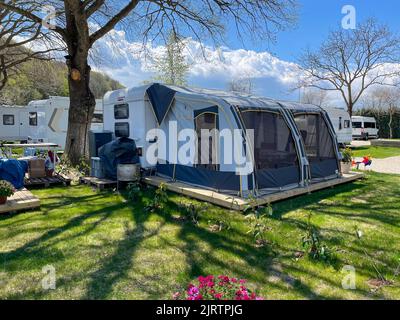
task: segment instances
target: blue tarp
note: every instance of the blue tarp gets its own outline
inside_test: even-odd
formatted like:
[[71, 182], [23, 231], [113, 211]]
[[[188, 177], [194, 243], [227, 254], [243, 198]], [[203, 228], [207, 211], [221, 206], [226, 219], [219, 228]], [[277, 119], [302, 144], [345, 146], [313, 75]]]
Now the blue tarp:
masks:
[[140, 162], [139, 156], [137, 154], [137, 150], [136, 145], [134, 140], [127, 138], [123, 137], [115, 140], [99, 148], [99, 156], [101, 160], [101, 164], [103, 167], [105, 176], [110, 179], [117, 180], [117, 168], [118, 164], [136, 164]]
[[13, 159], [0, 159], [0, 180], [4, 180], [8, 181], [13, 184], [16, 189], [20, 189], [24, 187], [24, 176], [27, 171], [28, 167], [28, 163], [25, 161], [21, 161]]
[[173, 90], [165, 86], [158, 84], [153, 84], [146, 91], [149, 98], [152, 106], [159, 125], [161, 124], [164, 119], [175, 96], [176, 91]]

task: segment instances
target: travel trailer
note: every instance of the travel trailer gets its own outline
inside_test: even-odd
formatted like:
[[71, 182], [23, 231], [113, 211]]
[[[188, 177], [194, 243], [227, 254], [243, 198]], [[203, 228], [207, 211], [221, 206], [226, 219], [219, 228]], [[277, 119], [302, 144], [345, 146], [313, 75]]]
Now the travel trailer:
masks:
[[[235, 93], [152, 84], [144, 86], [108, 92], [104, 98], [104, 130], [113, 132], [115, 138], [124, 137], [134, 139], [139, 150], [141, 166], [150, 173], [225, 193], [243, 196], [253, 193], [258, 195], [272, 193], [302, 186], [312, 183], [340, 177], [340, 155], [335, 133], [326, 111], [312, 105], [279, 101]], [[188, 161], [182, 162], [180, 156], [176, 157], [176, 150], [181, 151], [185, 146], [196, 152]], [[176, 135], [180, 136], [184, 129], [198, 133], [194, 139], [185, 140], [175, 139]], [[236, 139], [227, 139], [221, 135], [224, 130]], [[213, 133], [205, 138], [199, 133], [204, 130]], [[244, 157], [244, 161], [233, 161], [238, 153]], [[200, 148], [204, 143], [208, 144], [208, 148]], [[219, 131], [219, 138], [215, 131]], [[150, 158], [154, 154], [155, 159]]]
[[28, 141], [28, 134], [27, 130], [28, 126], [28, 115], [26, 107], [20, 106], [14, 106], [0, 105], [0, 141]]
[[377, 126], [375, 118], [372, 117], [354, 116], [352, 118], [352, 134], [354, 139], [361, 139], [368, 140], [371, 138], [378, 138], [379, 136], [378, 131], [379, 133], [379, 129]]
[[351, 119], [349, 113], [345, 109], [336, 107], [324, 107], [324, 110], [327, 112], [335, 131], [337, 138], [337, 140], [340, 146], [350, 145], [353, 139], [352, 136], [352, 130]]
[[[67, 129], [68, 125], [68, 121], [69, 97], [57, 97], [53, 96], [45, 100], [38, 100], [32, 101], [28, 104], [27, 108], [29, 112], [29, 135], [30, 139], [36, 142], [51, 142], [60, 145], [63, 150], [65, 146]], [[91, 130], [96, 131], [103, 131], [102, 116], [102, 99], [97, 99], [94, 117], [92, 120]]]
[[[0, 140], [28, 142], [49, 142], [58, 144], [63, 150], [65, 145], [68, 122], [69, 97], [60, 97], [52, 96], [48, 99], [31, 101], [26, 107], [0, 107], [0, 114], [2, 118], [0, 121]], [[92, 120], [91, 130], [96, 131], [103, 131], [102, 99], [96, 101], [96, 107], [94, 116]]]

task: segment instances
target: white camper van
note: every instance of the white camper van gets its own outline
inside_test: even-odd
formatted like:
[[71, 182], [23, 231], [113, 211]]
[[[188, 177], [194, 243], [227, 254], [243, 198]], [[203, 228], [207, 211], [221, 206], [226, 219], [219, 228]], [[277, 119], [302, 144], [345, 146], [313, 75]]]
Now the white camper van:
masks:
[[[31, 101], [26, 107], [0, 107], [1, 121], [0, 140], [15, 141], [44, 142], [49, 142], [58, 144], [64, 150], [68, 123], [69, 97], [60, 97], [52, 96], [48, 99]], [[97, 99], [94, 117], [92, 120], [91, 130], [96, 131], [103, 131], [103, 126], [102, 99]]]
[[336, 133], [338, 142], [341, 145], [347, 145], [351, 144], [352, 140], [352, 132], [351, 119], [349, 114], [346, 110], [342, 108], [330, 107], [323, 108], [328, 114]]
[[362, 139], [367, 140], [371, 138], [378, 138], [379, 136], [378, 134], [379, 130], [377, 126], [375, 118], [372, 117], [354, 116], [352, 118], [352, 128], [353, 132], [352, 134], [354, 139]]
[[[28, 104], [27, 108], [29, 112], [29, 137], [36, 142], [50, 142], [58, 144], [63, 148], [65, 147], [66, 136], [68, 124], [69, 97], [57, 97], [53, 96], [48, 99], [32, 101]], [[96, 107], [91, 129], [95, 131], [103, 131], [102, 116], [102, 100], [98, 100], [96, 100]]]
[[21, 106], [12, 106], [2, 105], [0, 108], [0, 140], [7, 141], [19, 141], [23, 142], [28, 140], [28, 134], [26, 130], [28, 126], [28, 115], [25, 107]]

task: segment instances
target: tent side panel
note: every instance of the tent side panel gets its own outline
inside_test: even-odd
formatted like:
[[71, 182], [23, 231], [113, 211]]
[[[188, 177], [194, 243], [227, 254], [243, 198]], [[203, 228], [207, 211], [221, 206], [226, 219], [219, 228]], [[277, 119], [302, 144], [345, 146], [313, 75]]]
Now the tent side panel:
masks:
[[298, 166], [289, 166], [291, 167], [286, 167], [274, 169], [258, 170], [256, 172], [256, 177], [259, 189], [274, 188], [279, 188], [290, 185], [298, 184], [300, 180], [300, 174]]
[[157, 172], [163, 175], [176, 179], [176, 180], [217, 190], [225, 190], [240, 191], [240, 176], [239, 176], [232, 172], [227, 172], [217, 171], [191, 167], [182, 165], [164, 164], [157, 164]]

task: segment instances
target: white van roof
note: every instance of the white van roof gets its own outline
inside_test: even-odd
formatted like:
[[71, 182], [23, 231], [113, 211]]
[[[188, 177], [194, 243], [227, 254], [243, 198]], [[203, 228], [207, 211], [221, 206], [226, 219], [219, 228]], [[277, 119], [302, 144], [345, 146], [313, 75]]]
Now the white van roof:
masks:
[[376, 122], [376, 119], [373, 117], [356, 116], [352, 116], [352, 120], [355, 121], [373, 122]]

